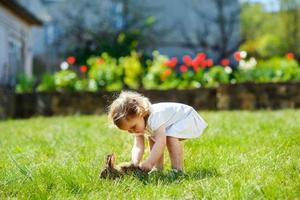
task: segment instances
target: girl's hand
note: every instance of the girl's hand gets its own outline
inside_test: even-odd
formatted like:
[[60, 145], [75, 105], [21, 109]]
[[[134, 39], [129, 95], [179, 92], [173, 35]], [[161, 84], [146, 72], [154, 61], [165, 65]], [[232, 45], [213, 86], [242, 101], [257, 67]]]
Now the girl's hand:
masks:
[[149, 162], [145, 161], [141, 162], [143, 163], [140, 163], [139, 167], [144, 171], [148, 171], [146, 172], [151, 171], [152, 167], [153, 167]]

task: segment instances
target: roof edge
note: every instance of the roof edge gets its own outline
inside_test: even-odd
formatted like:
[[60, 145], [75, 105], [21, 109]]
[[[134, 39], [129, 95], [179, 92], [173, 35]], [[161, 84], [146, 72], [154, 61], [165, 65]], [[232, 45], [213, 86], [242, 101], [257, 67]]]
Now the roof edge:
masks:
[[0, 0], [0, 4], [2, 5], [13, 12], [19, 17], [23, 20], [32, 25], [38, 26], [42, 26], [43, 24], [42, 20], [41, 20], [38, 18], [28, 10], [16, 1], [14, 0]]

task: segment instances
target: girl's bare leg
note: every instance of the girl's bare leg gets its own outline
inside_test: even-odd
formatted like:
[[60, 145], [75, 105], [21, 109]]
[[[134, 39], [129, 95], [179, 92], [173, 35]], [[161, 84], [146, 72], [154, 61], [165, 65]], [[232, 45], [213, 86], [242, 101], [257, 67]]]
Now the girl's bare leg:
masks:
[[172, 169], [183, 170], [183, 149], [182, 142], [180, 142], [180, 139], [173, 137], [167, 136], [167, 147], [169, 152], [171, 163], [171, 165]]
[[[162, 155], [156, 164], [155, 167], [160, 170], [163, 170], [164, 159], [164, 155]], [[149, 140], [150, 152], [155, 142], [150, 138], [149, 139]]]

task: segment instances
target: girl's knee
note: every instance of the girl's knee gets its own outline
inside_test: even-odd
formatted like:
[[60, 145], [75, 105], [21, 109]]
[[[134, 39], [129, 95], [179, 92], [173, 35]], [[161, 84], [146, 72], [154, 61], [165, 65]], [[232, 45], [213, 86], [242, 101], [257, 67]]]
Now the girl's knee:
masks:
[[169, 136], [167, 136], [167, 141], [179, 141], [179, 139], [175, 137]]
[[167, 136], [167, 144], [168, 146], [173, 145], [179, 145], [180, 143], [180, 139], [178, 138], [173, 137], [169, 136]]
[[170, 154], [176, 154], [176, 155], [180, 153], [182, 151], [183, 151], [182, 143], [181, 143], [179, 138], [169, 137], [169, 139], [167, 139], [167, 147]]

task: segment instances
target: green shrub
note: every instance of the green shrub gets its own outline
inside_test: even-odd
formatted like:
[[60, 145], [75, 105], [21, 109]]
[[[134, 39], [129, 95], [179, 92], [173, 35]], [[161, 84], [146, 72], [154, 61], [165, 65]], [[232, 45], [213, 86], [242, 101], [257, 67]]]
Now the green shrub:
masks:
[[214, 66], [205, 72], [204, 77], [204, 85], [207, 87], [216, 87], [220, 85], [221, 84], [228, 84], [230, 81], [229, 77], [229, 73], [227, 72], [226, 71], [224, 67], [220, 66]]
[[259, 62], [257, 66], [257, 69], [263, 69], [272, 70], [272, 74], [271, 72], [269, 72], [270, 76], [271, 74], [270, 81], [287, 81], [300, 80], [300, 67], [296, 61], [294, 59], [290, 60], [284, 58], [280, 58], [276, 57], [269, 60]]
[[153, 54], [153, 59], [146, 62], [147, 66], [146, 73], [142, 80], [143, 86], [146, 89], [155, 89], [159, 88], [160, 89], [164, 89], [173, 88], [177, 86], [177, 81], [174, 79], [176, 78], [175, 74], [171, 74], [169, 77], [165, 76], [165, 72], [168, 68], [166, 67], [164, 63], [168, 60], [168, 57], [160, 54], [158, 51], [154, 51]]
[[34, 88], [34, 78], [32, 77], [30, 77], [25, 74], [20, 74], [19, 76], [18, 74], [17, 80], [16, 91], [17, 93], [32, 92]]
[[247, 81], [256, 82], [273, 82], [296, 81], [300, 81], [300, 68], [298, 64], [295, 60], [291, 59], [291, 60], [283, 58], [279, 58], [277, 57], [264, 61], [259, 61], [256, 67], [255, 67], [251, 69], [241, 69], [237, 70], [234, 74], [237, 81], [238, 82], [243, 82]]
[[60, 71], [55, 73], [54, 76], [54, 80], [57, 90], [63, 91], [68, 90], [75, 90], [75, 84], [78, 79], [78, 78], [77, 74], [73, 71], [69, 70], [62, 70]]
[[42, 92], [43, 91], [55, 91], [56, 89], [55, 81], [54, 79], [54, 75], [52, 75], [47, 73], [43, 75], [41, 83], [38, 85], [37, 90], [38, 91]]
[[131, 52], [130, 56], [122, 57], [119, 60], [119, 67], [120, 67], [124, 68], [124, 84], [130, 88], [133, 89], [137, 89], [140, 87], [141, 83], [141, 78], [143, 74], [143, 68], [138, 55], [134, 50], [133, 52]]
[[107, 91], [121, 90], [123, 86], [123, 71], [122, 67], [119, 67], [119, 66], [116, 59], [111, 57], [108, 54], [104, 53], [99, 57], [92, 57], [87, 60], [88, 66], [89, 64], [90, 69], [88, 73], [88, 77], [90, 80], [94, 80], [96, 83], [95, 89], [96, 88], [99, 90], [109, 90]]

